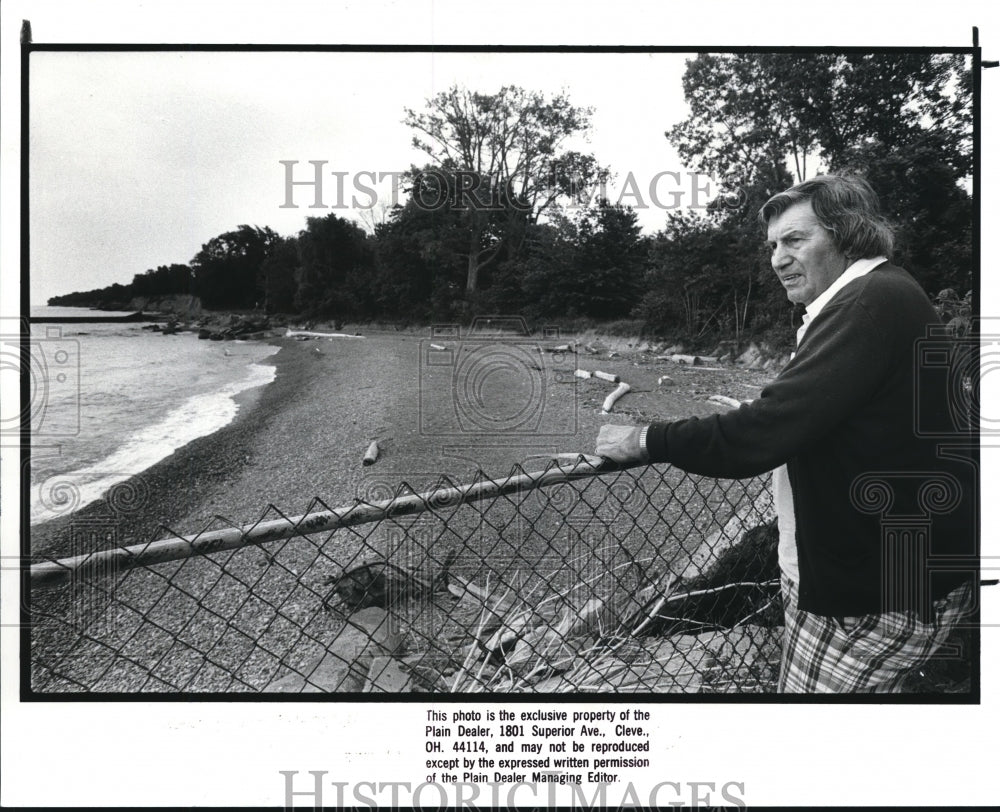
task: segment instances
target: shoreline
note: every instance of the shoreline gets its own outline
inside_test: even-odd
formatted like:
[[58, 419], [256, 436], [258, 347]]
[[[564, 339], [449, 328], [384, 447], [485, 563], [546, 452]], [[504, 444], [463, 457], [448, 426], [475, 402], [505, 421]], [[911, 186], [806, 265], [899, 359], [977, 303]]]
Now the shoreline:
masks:
[[111, 487], [104, 495], [73, 512], [29, 527], [31, 555], [62, 557], [88, 552], [80, 547], [80, 529], [103, 532], [115, 542], [99, 546], [123, 546], [150, 541], [170, 535], [161, 528], [180, 528], [196, 510], [206, 491], [226, 482], [232, 472], [247, 462], [255, 432], [265, 429], [270, 418], [281, 409], [283, 398], [293, 394], [298, 381], [292, 365], [286, 364], [285, 345], [269, 340], [279, 350], [257, 363], [275, 366], [277, 372], [271, 381], [242, 391], [232, 397], [238, 409], [232, 421], [212, 433], [195, 438], [172, 452], [148, 468]]
[[[581, 354], [577, 363], [621, 374], [634, 388], [610, 418], [599, 411], [609, 386], [597, 380], [578, 383], [575, 396], [555, 383], [548, 388], [544, 422], [538, 434], [501, 436], [478, 433], [448, 434], [429, 416], [449, 416], [454, 408], [452, 388], [428, 387], [421, 355], [424, 335], [375, 332], [358, 341], [269, 339], [278, 352], [261, 361], [277, 368], [273, 381], [235, 395], [239, 408], [233, 421], [214, 433], [191, 441], [144, 471], [113, 487], [105, 498], [30, 529], [31, 554], [57, 558], [219, 528], [308, 513], [316, 498], [332, 509], [359, 499], [384, 498], [404, 483], [425, 488], [447, 475], [452, 481], [468, 480], [480, 470], [491, 476], [506, 476], [514, 465], [542, 468], [553, 453], [591, 453], [600, 424], [715, 413], [721, 407], [704, 401], [705, 394], [718, 391], [745, 397], [746, 387], [720, 389], [708, 382], [718, 376], [754, 380], [764, 376], [747, 370], [700, 372], [668, 364], [677, 384], [662, 388], [657, 383], [668, 362], [657, 362], [635, 349], [595, 356]], [[362, 467], [361, 456], [375, 438], [382, 452], [376, 466]]]

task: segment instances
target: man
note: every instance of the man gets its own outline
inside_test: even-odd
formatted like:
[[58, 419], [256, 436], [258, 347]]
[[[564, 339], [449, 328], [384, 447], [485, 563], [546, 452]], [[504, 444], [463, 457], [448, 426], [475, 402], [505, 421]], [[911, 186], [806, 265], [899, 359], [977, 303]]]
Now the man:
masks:
[[[871, 187], [860, 177], [830, 175], [803, 182], [771, 198], [758, 213], [772, 253], [771, 264], [790, 301], [807, 307], [792, 359], [758, 399], [728, 413], [642, 427], [603, 426], [597, 440], [597, 453], [621, 464], [668, 462], [694, 474], [741, 479], [774, 470], [774, 493], [779, 522], [779, 559], [786, 624], [779, 689], [784, 692], [897, 692], [907, 672], [927, 660], [971, 604], [970, 570], [933, 568], [932, 556], [968, 560], [974, 553], [972, 469], [959, 461], [941, 459], [933, 442], [918, 437], [913, 426], [917, 396], [922, 410], [947, 410], [944, 386], [921, 392], [913, 352], [937, 317], [925, 293], [907, 272], [891, 264], [893, 234], [878, 212], [878, 201]], [[885, 531], [887, 510], [894, 516], [918, 516], [932, 482], [952, 494], [927, 510], [929, 541]]]

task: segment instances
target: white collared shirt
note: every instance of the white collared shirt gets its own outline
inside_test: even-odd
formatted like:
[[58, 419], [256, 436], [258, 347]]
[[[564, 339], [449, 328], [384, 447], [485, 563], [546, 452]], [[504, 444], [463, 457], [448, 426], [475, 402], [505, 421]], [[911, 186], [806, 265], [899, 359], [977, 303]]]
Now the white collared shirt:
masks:
[[[786, 466], [782, 465], [773, 471], [772, 488], [778, 523], [779, 535], [778, 554], [780, 571], [795, 583], [799, 581], [798, 574], [797, 551], [795, 541], [795, 519], [791, 488]], [[881, 257], [857, 260], [852, 264], [824, 291], [813, 302], [806, 306], [806, 311], [802, 318], [803, 324], [798, 328], [796, 336], [796, 347], [801, 343], [810, 323], [839, 291], [852, 281], [865, 275], [879, 265], [887, 261], [887, 257]]]

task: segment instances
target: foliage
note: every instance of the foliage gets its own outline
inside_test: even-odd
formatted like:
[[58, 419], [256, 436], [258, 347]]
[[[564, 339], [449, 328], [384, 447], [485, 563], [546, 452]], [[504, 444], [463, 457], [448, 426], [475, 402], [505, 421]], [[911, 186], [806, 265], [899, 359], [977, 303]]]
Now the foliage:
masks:
[[[460, 297], [465, 271], [460, 255], [464, 240], [459, 214], [449, 207], [431, 208], [420, 206], [412, 197], [407, 203], [392, 210], [386, 223], [377, 227], [374, 240], [375, 262], [375, 304], [379, 313], [391, 317], [401, 315], [447, 320], [451, 318], [453, 305]], [[428, 175], [429, 183], [438, 176]]]
[[932, 302], [940, 319], [946, 326], [951, 334], [957, 337], [963, 337], [969, 334], [972, 326], [972, 291], [967, 291], [965, 295], [961, 297], [952, 289], [944, 289], [939, 292]]
[[788, 306], [782, 299], [775, 303], [775, 286], [763, 256], [763, 248], [757, 231], [720, 226], [718, 221], [690, 213], [671, 213], [665, 230], [655, 236], [649, 252], [645, 295], [638, 312], [650, 327], [663, 333], [684, 335], [695, 341], [703, 335], [735, 335], [738, 340], [744, 333], [765, 327]]
[[264, 299], [264, 310], [268, 313], [292, 313], [296, 308], [295, 300], [298, 287], [299, 266], [298, 243], [297, 239], [290, 237], [279, 237], [272, 246], [270, 251], [261, 264], [260, 275]]
[[433, 172], [445, 181], [432, 181], [436, 191], [448, 190], [446, 195], [423, 196], [427, 170], [412, 169], [408, 175], [417, 201], [443, 201], [459, 214], [464, 240], [460, 255], [466, 260], [465, 291], [472, 293], [479, 289], [481, 271], [504, 258], [513, 258], [520, 250], [528, 226], [532, 224], [562, 196], [602, 173], [594, 158], [565, 148], [566, 140], [589, 130], [591, 110], [572, 106], [564, 93], [547, 100], [543, 94], [505, 85], [496, 94], [483, 94], [454, 86], [428, 100], [425, 112], [406, 109], [404, 123], [416, 131], [412, 143], [430, 158]]
[[261, 304], [263, 297], [263, 288], [260, 272], [261, 266], [280, 237], [268, 227], [241, 225], [236, 229], [213, 238], [206, 243], [190, 262], [194, 272], [194, 289], [206, 308], [254, 308]]
[[297, 288], [294, 299], [297, 310], [310, 315], [331, 315], [339, 317], [350, 315], [369, 315], [372, 309], [373, 295], [371, 280], [374, 263], [374, 255], [365, 232], [354, 222], [330, 214], [322, 218], [314, 217], [307, 218], [307, 227], [298, 235], [298, 259]]
[[[818, 170], [862, 173], [872, 184], [898, 236], [894, 260], [908, 269], [927, 290], [970, 287], [972, 267], [972, 201], [965, 187], [971, 167], [971, 73], [966, 57], [926, 53], [703, 55], [689, 61], [683, 82], [691, 114], [666, 133], [688, 164], [719, 178], [729, 195], [716, 201], [703, 222], [673, 216], [654, 241], [648, 288], [673, 291], [647, 297], [642, 314], [662, 329], [683, 327], [692, 336], [710, 329], [740, 335], [747, 330], [765, 330], [796, 315], [772, 281], [754, 216], [767, 197]], [[740, 297], [738, 280], [743, 280], [746, 298]]]
[[175, 295], [191, 294], [193, 287], [193, 275], [190, 266], [178, 264], [167, 265], [163, 265], [134, 276], [131, 284], [125, 285], [117, 283], [107, 287], [83, 292], [77, 292], [49, 299], [48, 304], [53, 305], [89, 307], [94, 306], [102, 306], [111, 309], [126, 309], [134, 298], [140, 297], [153, 298]]

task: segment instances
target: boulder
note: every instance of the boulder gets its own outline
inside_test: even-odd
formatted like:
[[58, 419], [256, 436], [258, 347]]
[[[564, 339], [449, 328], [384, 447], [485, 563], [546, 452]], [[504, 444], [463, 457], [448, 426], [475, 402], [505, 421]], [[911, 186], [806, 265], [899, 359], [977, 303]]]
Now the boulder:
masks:
[[296, 670], [270, 683], [264, 692], [314, 693], [363, 691], [369, 682], [382, 688], [396, 684], [396, 677], [380, 677], [389, 668], [383, 664], [372, 679], [372, 664], [377, 657], [391, 657], [403, 651], [404, 642], [402, 635], [394, 629], [391, 616], [383, 608], [369, 607], [349, 615], [345, 625], [327, 647], [327, 651], [300, 671]]
[[736, 360], [737, 365], [747, 368], [758, 368], [763, 364], [764, 358], [760, 347], [755, 343], [751, 343], [748, 347]]
[[411, 681], [410, 676], [402, 667], [397, 659], [386, 655], [373, 656], [366, 678], [362, 692], [367, 693], [399, 693], [411, 690]]

